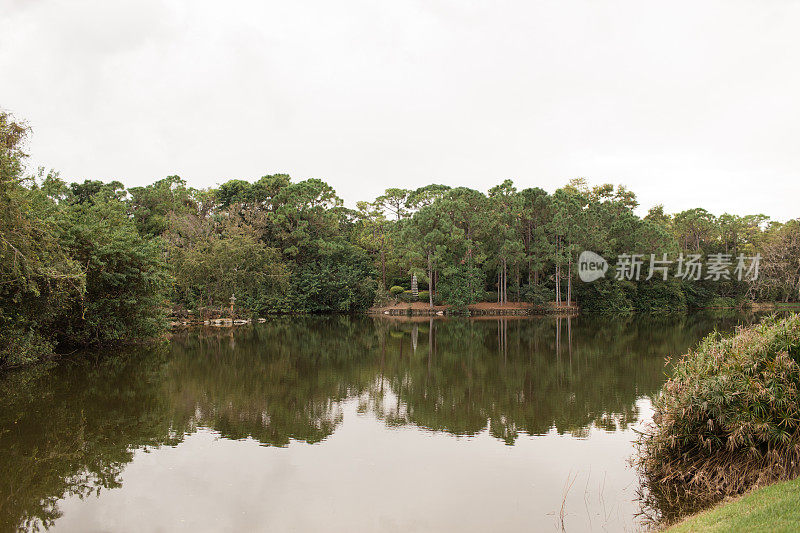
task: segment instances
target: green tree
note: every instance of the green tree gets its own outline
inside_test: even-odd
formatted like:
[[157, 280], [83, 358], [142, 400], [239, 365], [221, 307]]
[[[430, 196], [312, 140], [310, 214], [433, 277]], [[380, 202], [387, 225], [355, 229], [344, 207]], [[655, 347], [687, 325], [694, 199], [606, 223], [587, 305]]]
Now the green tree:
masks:
[[[520, 199], [512, 181], [507, 179], [501, 184], [489, 190], [490, 221], [491, 227], [489, 244], [491, 251], [488, 256], [493, 259], [497, 274], [498, 301], [502, 304], [508, 303], [508, 278], [509, 270], [519, 272], [519, 265], [525, 260], [524, 247], [519, 231], [519, 226], [518, 222], [521, 217]], [[519, 287], [519, 275], [515, 279]]]
[[154, 236], [161, 236], [168, 228], [168, 219], [171, 213], [197, 210], [195, 197], [196, 192], [186, 187], [186, 182], [178, 176], [172, 175], [147, 186], [130, 188], [129, 192], [131, 197], [130, 204], [136, 226], [141, 235]]
[[260, 314], [278, 310], [288, 282], [288, 272], [282, 261], [278, 250], [266, 246], [253, 226], [247, 225], [233, 208], [215, 219], [192, 216], [175, 217], [166, 236], [168, 243], [168, 259], [175, 279], [174, 288], [176, 303], [202, 312], [209, 309], [222, 312], [223, 307], [227, 307], [231, 295], [235, 295], [237, 306], [247, 314]]
[[0, 367], [30, 362], [49, 355], [54, 349], [53, 324], [69, 305], [69, 300], [84, 295], [86, 278], [80, 264], [71, 258], [60, 242], [56, 230], [57, 205], [30, 179], [23, 177], [26, 154], [23, 148], [29, 129], [8, 113], [0, 111]]
[[168, 268], [164, 258], [164, 244], [161, 239], [144, 237], [139, 234], [133, 221], [128, 215], [127, 206], [122, 202], [106, 197], [101, 189], [97, 196], [64, 207], [59, 213], [59, 241], [68, 254], [84, 268], [86, 275], [86, 292], [72, 302], [69, 310], [57, 320], [56, 329], [63, 343], [74, 345], [103, 344], [157, 336], [165, 328], [166, 296], [169, 280]]
[[357, 203], [358, 211], [358, 226], [356, 243], [368, 252], [377, 256], [381, 275], [381, 290], [386, 290], [387, 257], [390, 245], [390, 226], [381, 209], [381, 205], [377, 200], [373, 203], [362, 201]]
[[378, 197], [375, 201], [375, 205], [395, 216], [397, 221], [399, 221], [406, 216], [408, 212], [406, 204], [411, 194], [410, 190], [398, 188], [390, 188], [385, 190], [384, 194]]
[[695, 208], [675, 214], [673, 218], [673, 225], [676, 236], [683, 250], [695, 252], [701, 252], [713, 242], [716, 220], [714, 216], [706, 210], [702, 208]]
[[782, 225], [772, 225], [763, 247], [761, 265], [758, 278], [751, 285], [755, 293], [766, 299], [784, 301], [800, 301], [800, 219], [794, 219]]
[[461, 233], [460, 229], [454, 227], [450, 218], [446, 216], [437, 205], [432, 204], [424, 207], [415, 213], [408, 225], [404, 227], [402, 237], [406, 244], [407, 258], [414, 271], [418, 272], [419, 276], [427, 280], [429, 285], [429, 306], [433, 308], [435, 296], [437, 272], [441, 263], [446, 260], [448, 241], [453, 238], [453, 234], [457, 232]]

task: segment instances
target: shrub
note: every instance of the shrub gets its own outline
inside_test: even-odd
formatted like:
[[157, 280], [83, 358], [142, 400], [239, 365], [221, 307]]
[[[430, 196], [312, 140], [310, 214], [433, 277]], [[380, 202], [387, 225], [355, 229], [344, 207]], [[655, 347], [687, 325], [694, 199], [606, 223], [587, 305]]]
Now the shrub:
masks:
[[8, 327], [0, 328], [0, 368], [7, 366], [15, 366], [30, 363], [47, 358], [53, 353], [53, 343], [49, 341], [42, 335], [34, 331], [23, 331], [19, 329]]
[[523, 301], [530, 302], [537, 304], [544, 304], [552, 302], [555, 300], [555, 295], [554, 291], [543, 284], [531, 284], [522, 287], [520, 295]]
[[712, 289], [709, 289], [699, 282], [694, 283], [684, 280], [682, 282], [682, 286], [686, 299], [688, 307], [695, 309], [705, 307], [707, 302], [716, 295], [715, 294]]
[[403, 292], [398, 295], [400, 301], [407, 303], [413, 302], [415, 301], [413, 293], [411, 290], [404, 290]]
[[390, 287], [396, 286], [407, 287], [405, 286], [411, 287], [412, 277], [411, 274], [397, 277], [391, 277], [387, 278], [387, 285]]
[[601, 279], [591, 283], [580, 283], [575, 285], [576, 297], [581, 302], [581, 310], [605, 314], [628, 314], [633, 312], [634, 308], [630, 296], [635, 290], [635, 286], [632, 282], [601, 278]]
[[480, 268], [463, 265], [453, 265], [442, 269], [442, 275], [436, 288], [433, 301], [437, 305], [444, 303], [450, 306], [450, 312], [458, 312], [464, 315], [467, 311], [468, 305], [474, 302], [482, 296], [483, 273]]
[[653, 424], [639, 437], [637, 463], [642, 473], [646, 505], [668, 520], [687, 510], [693, 511], [728, 496], [741, 493], [757, 485], [795, 477], [800, 471], [800, 314], [784, 318], [768, 317], [756, 326], [740, 328], [734, 336], [723, 337], [717, 333], [707, 336], [700, 344], [677, 362], [670, 378], [655, 399]]
[[373, 306], [378, 307], [382, 307], [390, 304], [389, 292], [379, 286], [376, 286], [374, 298], [373, 302]]
[[715, 308], [735, 308], [739, 306], [737, 300], [731, 297], [718, 296], [711, 299], [706, 302], [706, 307]]
[[419, 291], [418, 296], [418, 300], [424, 302], [428, 302], [430, 297], [429, 296], [429, 291], [425, 290], [423, 291]]
[[339, 240], [320, 244], [318, 249], [313, 251], [291, 276], [292, 280], [289, 288], [288, 307], [296, 311], [313, 312], [356, 312], [366, 310], [373, 302], [377, 284], [373, 279], [374, 271], [369, 257], [364, 250], [346, 241]]
[[663, 281], [659, 279], [654, 279], [637, 284], [635, 293], [633, 295], [633, 304], [636, 311], [642, 313], [663, 315], [684, 312], [687, 310], [686, 298], [681, 288], [680, 280], [674, 280]]
[[404, 292], [405, 290], [403, 287], [395, 285], [390, 288], [389, 291], [392, 295], [396, 296]]

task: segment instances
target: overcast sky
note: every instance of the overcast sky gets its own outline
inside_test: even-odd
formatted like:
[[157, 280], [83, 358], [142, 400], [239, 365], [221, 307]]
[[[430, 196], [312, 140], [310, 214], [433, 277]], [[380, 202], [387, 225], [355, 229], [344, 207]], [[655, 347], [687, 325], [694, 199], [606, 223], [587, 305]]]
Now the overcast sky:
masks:
[[781, 220], [800, 217], [800, 2], [669, 2], [404, 0], [300, 1], [0, 0], [0, 106], [27, 120], [33, 128], [30, 168], [40, 164], [58, 170], [66, 180], [117, 179], [131, 187], [177, 173], [195, 187], [211, 186], [232, 178], [252, 179], [283, 171], [298, 179], [318, 177], [331, 183], [348, 204], [375, 197], [388, 187], [414, 188], [432, 182], [486, 189], [509, 177], [520, 187], [538, 186], [551, 191], [577, 176], [592, 183], [619, 182], [635, 190], [644, 209], [661, 202], [671, 212], [698, 206], [741, 214], [761, 212]]

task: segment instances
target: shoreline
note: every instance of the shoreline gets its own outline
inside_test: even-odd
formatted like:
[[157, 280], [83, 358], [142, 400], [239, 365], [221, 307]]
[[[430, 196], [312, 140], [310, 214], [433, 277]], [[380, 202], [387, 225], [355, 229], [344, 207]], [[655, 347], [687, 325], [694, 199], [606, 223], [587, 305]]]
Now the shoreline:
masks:
[[[536, 304], [525, 302], [509, 302], [505, 304], [499, 304], [495, 302], [481, 302], [467, 306], [469, 316], [452, 312], [449, 305], [436, 305], [432, 307], [426, 302], [403, 302], [391, 305], [371, 307], [358, 314], [371, 317], [395, 318], [426, 317], [442, 318], [447, 317], [461, 317], [474, 319], [487, 318], [522, 318], [563, 316], [576, 317], [583, 314], [579, 305]], [[223, 318], [193, 319], [170, 317], [168, 325], [169, 329], [200, 326], [215, 327], [230, 327], [263, 323], [273, 316], [308, 316], [308, 313], [299, 314], [288, 312], [256, 318]], [[766, 302], [754, 302], [745, 307], [730, 306], [724, 307], [719, 306], [688, 309], [686, 312], [735, 310], [757, 312], [791, 310], [800, 310], [800, 303]]]
[[[542, 305], [525, 302], [510, 302], [503, 304], [492, 302], [480, 302], [466, 306], [470, 317], [503, 316], [536, 316], [561, 314], [568, 315], [577, 315], [580, 311], [580, 307], [576, 305], [572, 306], [551, 304]], [[423, 302], [403, 302], [388, 306], [370, 307], [365, 314], [372, 316], [378, 315], [389, 316], [452, 316], [458, 314], [452, 312], [450, 306], [444, 305], [436, 305], [432, 307], [428, 304]]]

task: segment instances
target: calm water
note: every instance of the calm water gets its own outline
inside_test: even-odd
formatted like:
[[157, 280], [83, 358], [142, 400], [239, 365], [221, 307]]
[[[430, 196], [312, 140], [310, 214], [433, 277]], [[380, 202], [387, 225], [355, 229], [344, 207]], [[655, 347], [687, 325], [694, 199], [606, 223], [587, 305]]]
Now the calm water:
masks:
[[650, 416], [650, 399], [665, 379], [664, 356], [680, 354], [712, 329], [731, 330], [742, 317], [715, 318], [695, 315], [666, 322], [572, 319], [398, 321], [385, 319], [337, 317], [275, 320], [259, 326], [183, 332], [160, 348], [71, 359], [49, 369], [26, 369], [0, 376], [0, 530], [48, 528], [57, 531], [528, 531], [560, 529], [562, 512], [566, 531], [635, 530], [637, 473], [629, 466], [635, 427]]

